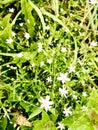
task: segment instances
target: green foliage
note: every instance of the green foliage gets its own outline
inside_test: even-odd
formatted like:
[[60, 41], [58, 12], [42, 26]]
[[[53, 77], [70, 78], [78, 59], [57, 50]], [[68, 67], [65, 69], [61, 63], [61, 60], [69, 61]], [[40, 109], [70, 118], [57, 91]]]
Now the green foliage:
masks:
[[98, 97], [98, 91], [95, 89], [93, 89], [91, 94], [90, 95], [89, 100], [87, 104], [87, 106], [89, 109], [94, 108], [97, 112], [98, 110], [98, 101], [96, 100]]
[[16, 1], [14, 0], [2, 0], [1, 2], [0, 0], [0, 4], [9, 4]]
[[7, 38], [12, 37], [12, 29], [10, 23], [10, 19], [11, 15], [9, 14], [5, 16], [2, 20], [2, 21], [0, 25], [2, 29], [0, 29], [0, 40], [4, 43], [5, 42]]
[[43, 111], [42, 114], [42, 119], [40, 120], [36, 120], [34, 123], [34, 130], [40, 129], [43, 130], [56, 130], [56, 129], [53, 122], [49, 119], [49, 117], [47, 113]]
[[22, 13], [23, 13], [25, 17], [25, 21], [29, 32], [32, 37], [34, 34], [34, 23], [35, 25], [34, 17], [32, 15], [32, 9], [31, 5], [26, 1], [28, 0], [21, 0], [21, 7]]
[[2, 130], [6, 130], [7, 124], [7, 117], [3, 118], [0, 120], [0, 129]]
[[88, 130], [94, 130], [94, 126], [96, 126], [97, 128], [98, 117], [97, 115], [98, 109], [95, 111], [96, 108], [98, 108], [97, 106], [98, 104], [96, 98], [97, 100], [98, 93], [96, 89], [93, 89], [89, 98], [88, 99], [87, 106], [87, 110], [85, 111], [84, 112], [77, 107], [78, 109], [75, 110], [73, 114], [74, 115], [72, 115], [64, 120], [63, 121], [64, 125], [67, 126], [68, 126], [68, 130], [83, 130], [81, 129]]
[[31, 119], [38, 115], [42, 112], [42, 109], [37, 107], [33, 107], [31, 110], [32, 112], [30, 116], [29, 114], [29, 119]]
[[[98, 21], [97, 18], [97, 14], [98, 4], [87, 1], [82, 0], [78, 1], [70, 0], [66, 1], [62, 0], [38, 0], [2, 0], [0, 3], [0, 130], [12, 130], [16, 129], [25, 130], [53, 130], [57, 129], [80, 130], [91, 130], [98, 129], [98, 101], [95, 99], [98, 99], [98, 46], [97, 25]], [[16, 120], [13, 120], [16, 113], [18, 113]]]

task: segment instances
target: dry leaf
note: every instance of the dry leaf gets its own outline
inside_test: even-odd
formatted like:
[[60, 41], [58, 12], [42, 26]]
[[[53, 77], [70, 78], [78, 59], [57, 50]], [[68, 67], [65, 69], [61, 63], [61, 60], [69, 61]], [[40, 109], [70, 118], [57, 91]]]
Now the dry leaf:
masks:
[[16, 121], [16, 124], [20, 125], [21, 127], [21, 125], [26, 126], [32, 127], [30, 126], [32, 126], [32, 123], [28, 121], [26, 117], [25, 118], [22, 114], [18, 114], [18, 112], [15, 117]]

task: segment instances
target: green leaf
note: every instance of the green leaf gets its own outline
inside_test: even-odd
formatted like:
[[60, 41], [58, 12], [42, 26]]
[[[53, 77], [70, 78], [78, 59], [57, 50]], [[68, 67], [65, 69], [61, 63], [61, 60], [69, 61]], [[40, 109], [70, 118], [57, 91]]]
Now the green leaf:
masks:
[[36, 120], [34, 123], [34, 129], [32, 130], [56, 130], [56, 126], [55, 128], [54, 124], [50, 119], [48, 115], [44, 110], [42, 113], [42, 120]]
[[36, 116], [42, 112], [42, 109], [38, 107], [33, 107], [31, 111], [32, 111], [32, 114], [30, 115], [28, 120]]
[[98, 111], [98, 100], [95, 99], [98, 99], [98, 93], [96, 89], [92, 89], [92, 91], [88, 101], [87, 106], [89, 109], [94, 108]]
[[7, 124], [7, 117], [5, 117], [1, 119], [0, 122], [0, 130], [6, 130]]
[[21, 0], [21, 5], [22, 13], [23, 13], [25, 17], [25, 21], [29, 32], [31, 36], [34, 34], [34, 23], [35, 25], [34, 17], [33, 17], [31, 12], [32, 10], [32, 8], [29, 2], [26, 1], [28, 0]]
[[49, 111], [53, 114], [50, 115], [50, 117], [54, 123], [57, 119], [58, 117], [58, 112], [53, 108]]
[[12, 37], [12, 29], [10, 23], [10, 19], [11, 15], [9, 14], [5, 16], [2, 21], [0, 25], [0, 27], [1, 25], [3, 29], [1, 30], [0, 31], [0, 38], [3, 40], [1, 41], [5, 41], [7, 38]]
[[10, 21], [11, 14], [6, 15], [4, 18], [3, 18], [1, 23], [0, 26], [2, 26], [2, 28], [6, 28], [7, 25], [9, 25]]
[[86, 115], [82, 115], [84, 116], [81, 116], [75, 120], [74, 121], [72, 124], [71, 123], [68, 130], [94, 130], [93, 125], [90, 120], [88, 116]]
[[43, 31], [45, 31], [45, 25], [44, 18], [39, 8], [29, 0], [28, 0], [31, 6], [34, 8], [40, 19], [43, 27]]
[[9, 4], [17, 0], [2, 0], [1, 2], [0, 0], [0, 4]]
[[21, 130], [32, 130], [32, 128], [25, 126], [20, 126]]
[[48, 12], [43, 8], [41, 10], [43, 14], [51, 18], [56, 22], [64, 27], [64, 24], [59, 18], [52, 14]]
[[93, 126], [91, 124], [87, 124], [81, 125], [81, 123], [78, 127], [74, 127], [74, 126], [71, 127], [67, 130], [94, 130]]
[[30, 108], [29, 109], [29, 104], [25, 101], [21, 101], [20, 104], [26, 111], [27, 112], [28, 112]]
[[6, 130], [15, 130], [14, 126], [15, 125], [9, 122], [7, 125], [7, 126]]

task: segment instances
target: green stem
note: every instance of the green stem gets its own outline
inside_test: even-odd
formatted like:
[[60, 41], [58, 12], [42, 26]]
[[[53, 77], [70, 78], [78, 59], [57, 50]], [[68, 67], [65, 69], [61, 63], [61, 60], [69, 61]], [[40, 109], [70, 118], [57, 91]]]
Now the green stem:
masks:
[[21, 13], [21, 9], [13, 20], [11, 24], [12, 27], [15, 23], [17, 19]]

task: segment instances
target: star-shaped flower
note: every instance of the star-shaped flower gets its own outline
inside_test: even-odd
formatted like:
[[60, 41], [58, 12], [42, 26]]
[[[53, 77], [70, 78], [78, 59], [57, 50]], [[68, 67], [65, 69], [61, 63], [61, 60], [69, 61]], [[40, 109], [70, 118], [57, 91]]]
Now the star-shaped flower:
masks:
[[63, 123], [58, 123], [58, 125], [57, 129], [62, 130], [66, 129], [65, 128]]
[[57, 78], [57, 80], [61, 81], [63, 85], [66, 81], [70, 81], [71, 80], [67, 77], [68, 75], [68, 73], [60, 73], [60, 74]]
[[50, 101], [50, 96], [47, 95], [45, 99], [42, 97], [41, 97], [39, 101], [40, 101], [41, 104], [41, 108], [44, 108], [46, 111], [47, 113], [48, 109], [49, 111], [52, 105], [53, 105], [53, 101]]
[[72, 114], [72, 111], [70, 110], [71, 108], [70, 107], [68, 108], [65, 107], [63, 113], [66, 117]]
[[66, 95], [68, 94], [68, 90], [64, 87], [63, 88], [59, 88], [59, 91], [62, 97], [65, 96], [63, 97], [68, 97]]

